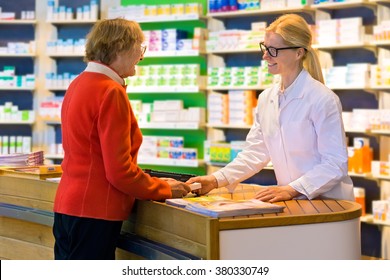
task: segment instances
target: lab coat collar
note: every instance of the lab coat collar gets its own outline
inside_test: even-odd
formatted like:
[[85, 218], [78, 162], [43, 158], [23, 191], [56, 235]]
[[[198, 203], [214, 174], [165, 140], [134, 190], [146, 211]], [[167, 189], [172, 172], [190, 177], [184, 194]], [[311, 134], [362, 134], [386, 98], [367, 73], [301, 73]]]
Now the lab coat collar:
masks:
[[[292, 100], [297, 99], [303, 98], [304, 94], [304, 83], [308, 74], [308, 72], [304, 69], [302, 69], [302, 70], [294, 81], [287, 90], [288, 90], [288, 94], [286, 96], [286, 100], [285, 100], [279, 110], [283, 110]], [[279, 96], [278, 97], [279, 90], [277, 90], [277, 93], [275, 97], [276, 99], [277, 104], [278, 104], [278, 100]], [[280, 88], [280, 84], [277, 88], [278, 89]]]

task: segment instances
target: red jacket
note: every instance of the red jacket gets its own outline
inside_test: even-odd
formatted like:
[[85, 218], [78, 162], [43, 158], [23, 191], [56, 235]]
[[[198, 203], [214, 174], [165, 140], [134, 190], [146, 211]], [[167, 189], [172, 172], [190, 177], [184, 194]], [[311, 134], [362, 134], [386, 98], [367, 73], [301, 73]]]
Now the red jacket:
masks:
[[61, 119], [63, 148], [65, 155], [62, 164], [63, 174], [56, 195], [54, 205], [54, 212], [75, 216], [117, 221], [127, 219], [131, 211], [135, 198], [161, 200], [172, 197], [169, 185], [163, 181], [145, 174], [137, 165], [137, 154], [142, 141], [142, 135], [130, 105], [122, 79], [111, 69], [101, 64], [90, 62], [86, 70], [77, 77], [71, 84], [65, 95], [62, 107]]

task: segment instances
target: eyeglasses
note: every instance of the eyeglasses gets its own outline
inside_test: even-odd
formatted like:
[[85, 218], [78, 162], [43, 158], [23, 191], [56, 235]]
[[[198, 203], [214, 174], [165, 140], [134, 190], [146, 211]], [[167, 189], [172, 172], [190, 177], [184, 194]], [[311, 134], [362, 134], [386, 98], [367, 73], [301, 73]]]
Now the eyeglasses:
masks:
[[295, 49], [302, 48], [306, 50], [306, 48], [297, 46], [287, 47], [280, 48], [268, 47], [264, 45], [264, 42], [260, 42], [259, 44], [261, 52], [264, 54], [267, 50], [268, 54], [272, 57], [277, 57], [278, 53], [278, 51], [283, 50], [291, 49]]
[[142, 55], [144, 55], [146, 51], [147, 47], [146, 45], [141, 45], [141, 51]]

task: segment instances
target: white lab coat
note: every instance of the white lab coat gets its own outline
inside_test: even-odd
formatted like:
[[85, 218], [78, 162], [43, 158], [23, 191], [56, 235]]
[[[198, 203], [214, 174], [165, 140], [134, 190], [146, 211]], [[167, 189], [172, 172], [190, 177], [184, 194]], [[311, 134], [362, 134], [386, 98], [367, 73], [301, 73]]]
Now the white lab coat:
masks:
[[278, 100], [279, 84], [263, 91], [259, 96], [256, 110], [254, 123], [247, 136], [247, 146], [231, 163], [214, 173], [218, 181], [219, 186], [233, 187], [238, 183], [254, 175], [272, 161], [278, 185], [290, 185], [308, 199], [323, 198], [354, 200], [352, 179], [348, 176], [348, 159], [345, 133], [341, 115], [342, 111], [341, 104], [337, 95], [321, 83], [314, 79], [306, 70], [302, 70], [296, 80], [290, 87], [286, 99], [279, 109]]

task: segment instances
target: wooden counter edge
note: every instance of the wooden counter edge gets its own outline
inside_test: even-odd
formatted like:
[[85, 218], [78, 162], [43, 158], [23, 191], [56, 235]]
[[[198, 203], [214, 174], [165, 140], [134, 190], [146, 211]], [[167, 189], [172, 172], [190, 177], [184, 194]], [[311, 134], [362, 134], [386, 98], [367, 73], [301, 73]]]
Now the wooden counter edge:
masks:
[[226, 230], [250, 228], [296, 225], [310, 224], [319, 223], [336, 222], [355, 219], [360, 217], [362, 213], [361, 207], [358, 203], [350, 201], [343, 200], [339, 200], [345, 205], [349, 205], [348, 209], [341, 211], [329, 213], [321, 213], [302, 215], [303, 214], [291, 215], [279, 216], [276, 213], [275, 216], [260, 217], [238, 217], [226, 218], [220, 219], [219, 224], [220, 230]]

